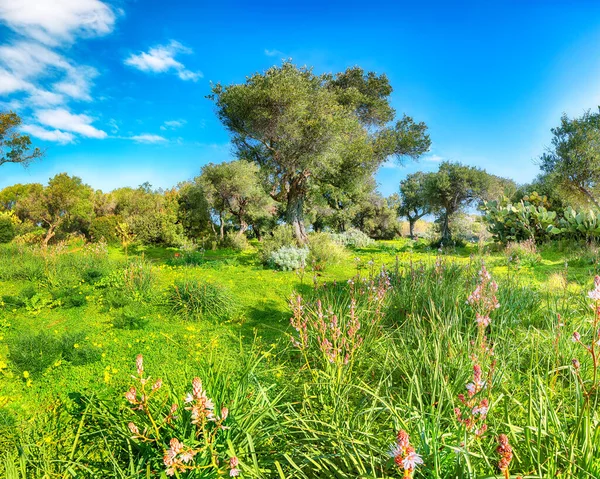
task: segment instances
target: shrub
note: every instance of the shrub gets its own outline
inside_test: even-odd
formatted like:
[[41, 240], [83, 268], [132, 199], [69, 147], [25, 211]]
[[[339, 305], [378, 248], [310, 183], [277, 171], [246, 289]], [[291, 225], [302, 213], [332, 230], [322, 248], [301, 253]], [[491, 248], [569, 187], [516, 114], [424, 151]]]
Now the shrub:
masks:
[[312, 264], [314, 269], [319, 270], [325, 269], [326, 265], [335, 264], [343, 260], [346, 255], [344, 247], [332, 240], [330, 235], [326, 233], [317, 233], [310, 235], [308, 244], [309, 250], [308, 262]]
[[32, 231], [24, 233], [15, 237], [14, 239], [15, 243], [22, 245], [30, 245], [41, 244], [46, 236], [46, 231], [42, 228], [37, 228]]
[[241, 234], [233, 232], [227, 232], [223, 241], [223, 246], [237, 251], [243, 251], [249, 249], [250, 245], [247, 238], [245, 234]]
[[505, 254], [509, 262], [517, 265], [530, 266], [535, 266], [541, 262], [541, 257], [537, 250], [536, 245], [533, 239], [519, 242], [509, 242], [505, 249]]
[[263, 263], [268, 264], [270, 263], [272, 253], [284, 246], [298, 246], [293, 230], [290, 225], [279, 225], [272, 231], [270, 235], [265, 236], [262, 242], [260, 255]]
[[8, 243], [14, 239], [16, 233], [15, 226], [13, 222], [9, 217], [5, 216], [0, 216], [0, 243]]
[[155, 279], [155, 275], [152, 269], [152, 265], [142, 257], [142, 258], [134, 260], [127, 265], [123, 273], [124, 286], [127, 291], [136, 296], [148, 296], [151, 294]]
[[92, 240], [96, 242], [103, 241], [110, 244], [118, 243], [118, 238], [116, 232], [118, 221], [118, 217], [113, 215], [105, 216], [94, 218], [91, 223], [89, 230]]
[[175, 282], [170, 288], [168, 294], [168, 302], [173, 312], [179, 315], [185, 319], [206, 319], [227, 320], [232, 319], [238, 312], [239, 308], [237, 300], [230, 291], [219, 285], [208, 282], [197, 281], [193, 280], [184, 280]]
[[77, 366], [87, 364], [98, 361], [100, 359], [101, 355], [98, 349], [86, 343], [86, 334], [82, 331], [78, 332], [65, 333], [63, 336], [59, 338], [61, 354], [62, 358], [72, 364]]
[[284, 271], [293, 271], [305, 267], [309, 253], [309, 249], [305, 247], [301, 248], [293, 246], [282, 246], [281, 248], [271, 253], [270, 260], [271, 265]]
[[331, 235], [333, 240], [338, 243], [344, 246], [355, 248], [364, 248], [370, 246], [374, 244], [374, 240], [364, 233], [358, 229], [350, 228], [344, 232]]

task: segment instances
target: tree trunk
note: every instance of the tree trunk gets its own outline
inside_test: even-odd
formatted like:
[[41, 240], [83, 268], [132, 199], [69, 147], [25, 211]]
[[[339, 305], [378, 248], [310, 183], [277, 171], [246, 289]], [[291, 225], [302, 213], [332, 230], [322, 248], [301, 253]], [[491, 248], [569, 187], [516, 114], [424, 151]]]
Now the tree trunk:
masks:
[[600, 205], [598, 201], [596, 199], [590, 192], [590, 191], [583, 187], [579, 186], [578, 189], [594, 204], [596, 208], [600, 209]]
[[451, 233], [449, 225], [449, 216], [447, 212], [443, 215], [441, 234], [441, 238], [442, 244], [446, 245], [450, 245], [452, 240]]
[[243, 220], [240, 219], [240, 228], [238, 233], [240, 236], [244, 234], [247, 230], [249, 225]]
[[409, 235], [410, 239], [414, 240], [415, 239], [414, 234], [414, 227], [417, 220], [413, 218], [409, 218]]
[[304, 197], [303, 193], [297, 185], [292, 184], [287, 196], [286, 219], [287, 223], [291, 225], [297, 240], [302, 244], [306, 242], [307, 236], [304, 225], [303, 209]]
[[220, 240], [223, 241], [224, 239], [224, 225], [223, 214], [221, 213], [219, 214], [220, 226]]
[[50, 226], [43, 241], [43, 247], [47, 247], [49, 242], [55, 235], [55, 230], [58, 225], [54, 224], [55, 225], [50, 225]]

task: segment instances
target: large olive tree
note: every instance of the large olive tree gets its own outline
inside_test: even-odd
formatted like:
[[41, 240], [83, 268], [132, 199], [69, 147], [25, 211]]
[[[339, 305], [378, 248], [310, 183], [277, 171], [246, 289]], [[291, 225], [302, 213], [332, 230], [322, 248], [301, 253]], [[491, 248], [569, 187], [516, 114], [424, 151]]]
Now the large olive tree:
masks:
[[395, 113], [388, 102], [392, 89], [386, 76], [367, 73], [356, 66], [336, 75], [317, 75], [309, 68], [300, 68], [288, 61], [281, 65], [248, 77], [244, 83], [227, 85], [216, 84], [210, 97], [215, 102], [218, 116], [231, 135], [238, 157], [257, 163], [268, 185], [270, 196], [283, 205], [287, 222], [292, 225], [297, 239], [303, 242], [306, 238], [304, 220], [305, 202], [313, 186], [328, 184], [338, 187], [352, 188], [371, 176], [382, 162], [392, 155], [417, 157], [429, 149], [430, 141], [424, 123], [416, 123], [407, 116], [393, 124]]

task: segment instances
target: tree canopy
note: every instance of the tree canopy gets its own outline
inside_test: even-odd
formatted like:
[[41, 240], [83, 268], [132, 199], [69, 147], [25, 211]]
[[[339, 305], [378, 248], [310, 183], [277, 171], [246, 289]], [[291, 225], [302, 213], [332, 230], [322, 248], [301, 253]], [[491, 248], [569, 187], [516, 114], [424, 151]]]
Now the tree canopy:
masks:
[[553, 134], [551, 146], [546, 153], [541, 156], [541, 170], [552, 175], [562, 185], [570, 190], [572, 194], [582, 196], [596, 207], [600, 209], [599, 193], [598, 188], [600, 184], [600, 112], [587, 111], [581, 117], [571, 119], [567, 116], [563, 115], [559, 126], [551, 130]]
[[416, 157], [429, 150], [430, 142], [425, 125], [406, 116], [394, 125], [388, 125], [396, 115], [388, 102], [392, 89], [387, 78], [355, 67], [335, 75], [317, 75], [310, 69], [285, 62], [281, 65], [248, 77], [245, 83], [228, 85], [216, 84], [210, 97], [214, 100], [219, 118], [232, 135], [232, 141], [239, 158], [254, 162], [260, 166], [272, 198], [284, 205], [286, 221], [293, 226], [297, 239], [303, 242], [306, 238], [304, 219], [304, 204], [312, 186], [325, 184], [351, 189], [370, 176], [385, 159], [393, 155]]
[[43, 156], [43, 152], [38, 148], [33, 148], [30, 137], [19, 132], [18, 130], [22, 122], [21, 118], [14, 112], [10, 111], [8, 112], [0, 112], [0, 165], [7, 163], [17, 163], [26, 166], [31, 162]]

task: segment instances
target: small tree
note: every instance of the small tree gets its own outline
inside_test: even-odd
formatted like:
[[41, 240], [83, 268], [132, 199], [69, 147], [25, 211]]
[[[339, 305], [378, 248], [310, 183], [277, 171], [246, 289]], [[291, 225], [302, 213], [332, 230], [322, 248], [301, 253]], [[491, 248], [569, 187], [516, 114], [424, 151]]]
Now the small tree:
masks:
[[38, 148], [32, 148], [30, 137], [19, 133], [18, 129], [22, 122], [21, 118], [14, 112], [10, 111], [8, 112], [0, 112], [0, 165], [7, 163], [17, 163], [26, 166], [31, 162], [43, 156], [43, 152]]
[[198, 179], [198, 183], [202, 185], [211, 206], [219, 218], [220, 224], [220, 239], [224, 240], [224, 226], [226, 214], [232, 216], [239, 227], [238, 234], [242, 235], [247, 230], [252, 219], [271, 214], [273, 203], [262, 187], [259, 176], [259, 169], [257, 165], [244, 160], [218, 164], [209, 164], [203, 167], [201, 175]]
[[440, 166], [438, 172], [427, 176], [426, 187], [426, 194], [430, 202], [432, 211], [438, 215], [441, 231], [441, 240], [443, 244], [449, 244], [453, 241], [449, 223], [451, 217], [457, 212], [471, 205], [477, 200], [483, 199], [490, 182], [490, 176], [483, 170], [473, 167], [463, 165], [459, 163], [443, 162]]
[[48, 186], [34, 190], [25, 198], [19, 201], [18, 209], [29, 219], [36, 223], [44, 225], [47, 229], [46, 235], [43, 242], [44, 246], [55, 236], [58, 229], [72, 222], [79, 221], [89, 222], [93, 216], [93, 204], [92, 200], [93, 190], [78, 177], [71, 177], [65, 173], [61, 173], [49, 180]]
[[427, 187], [427, 183], [431, 174], [420, 172], [416, 172], [407, 176], [400, 184], [400, 205], [398, 211], [400, 215], [407, 218], [409, 223], [409, 234], [411, 239], [414, 239], [414, 227], [417, 221], [424, 216], [432, 212], [432, 208]]

